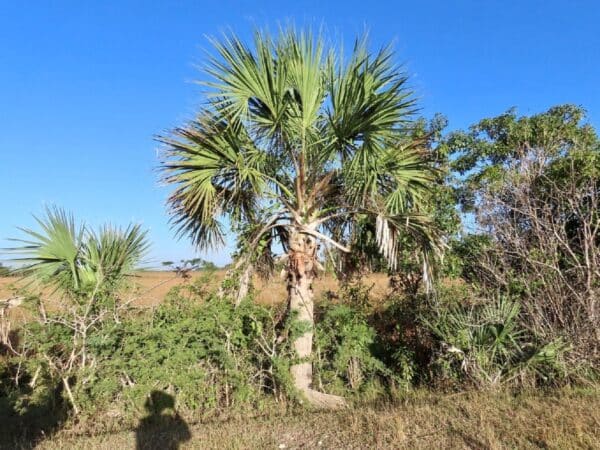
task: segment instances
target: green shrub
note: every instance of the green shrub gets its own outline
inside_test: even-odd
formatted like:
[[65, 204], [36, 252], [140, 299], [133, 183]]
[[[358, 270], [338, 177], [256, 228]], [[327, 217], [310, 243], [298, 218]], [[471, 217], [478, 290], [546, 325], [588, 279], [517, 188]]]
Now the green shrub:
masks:
[[[174, 397], [177, 410], [188, 417], [215, 415], [226, 408], [230, 411], [262, 407], [264, 403], [284, 399], [287, 391], [286, 375], [291, 355], [285, 344], [277, 340], [275, 311], [244, 301], [236, 308], [230, 300], [209, 296], [203, 301], [173, 292], [168, 300], [150, 313], [133, 311], [117, 319], [107, 318], [91, 330], [87, 337], [88, 365], [75, 373], [68, 380], [82, 420], [86, 416], [96, 421], [104, 413], [112, 422], [132, 423], [143, 414], [148, 395], [154, 391], [163, 391]], [[60, 374], [66, 372], [49, 366], [60, 361], [68, 362], [74, 347], [71, 331], [59, 314], [48, 314], [44, 322], [29, 322], [20, 331], [20, 355], [7, 358], [21, 370], [19, 385], [15, 384], [15, 374], [4, 369], [2, 388], [14, 411], [34, 401], [35, 395], [50, 395], [61, 382]], [[36, 389], [21, 389], [37, 372]], [[58, 390], [56, 401], [61, 402], [66, 393]]]
[[321, 306], [318, 316], [315, 338], [315, 358], [314, 362], [315, 378], [320, 384], [319, 388], [328, 391], [343, 395], [352, 394], [360, 394], [381, 395], [384, 387], [393, 384], [400, 384], [404, 386], [410, 383], [412, 373], [396, 373], [381, 360], [377, 356], [380, 351], [378, 347], [376, 330], [369, 325], [366, 314], [361, 310], [351, 306], [343, 304], [338, 305], [326, 304]]
[[538, 342], [520, 323], [520, 305], [517, 301], [503, 297], [477, 304], [465, 305], [456, 304], [450, 306], [439, 303], [433, 307], [431, 313], [423, 318], [423, 323], [438, 340], [438, 350], [433, 359], [433, 367], [438, 377], [457, 381], [468, 381], [480, 386], [496, 385], [514, 382], [548, 383], [564, 376], [564, 367], [562, 363], [562, 356], [567, 349], [563, 342], [559, 340], [547, 343]]
[[149, 392], [156, 389], [163, 390], [173, 395], [176, 399], [178, 409], [189, 413], [198, 409], [203, 415], [216, 413], [221, 408], [255, 405], [261, 402], [264, 390], [277, 391], [279, 387], [276, 368], [278, 353], [277, 347], [270, 353], [265, 345], [269, 342], [275, 343], [271, 312], [264, 308], [245, 301], [236, 309], [230, 301], [211, 297], [201, 304], [177, 296], [156, 309], [151, 316], [142, 316], [123, 323], [97, 342], [91, 343], [103, 364], [96, 372], [95, 389], [88, 392], [92, 403], [96, 403], [99, 396], [109, 402], [122, 396], [125, 404], [140, 410]]

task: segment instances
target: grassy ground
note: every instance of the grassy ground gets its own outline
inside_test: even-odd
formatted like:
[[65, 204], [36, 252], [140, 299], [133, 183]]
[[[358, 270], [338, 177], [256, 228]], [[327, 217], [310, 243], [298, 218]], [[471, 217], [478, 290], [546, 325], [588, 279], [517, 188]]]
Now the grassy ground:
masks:
[[305, 411], [217, 422], [188, 424], [179, 418], [161, 416], [143, 420], [138, 429], [117, 433], [94, 436], [75, 436], [64, 430], [40, 442], [37, 449], [105, 449], [110, 450], [136, 448], [167, 449], [173, 448], [192, 449], [288, 449], [307, 448], [348, 449], [455, 449], [497, 449], [512, 448], [589, 449], [600, 448], [600, 394], [599, 390], [577, 391], [562, 390], [543, 394], [539, 392], [514, 396], [507, 393], [489, 393], [475, 392], [456, 394], [415, 393], [399, 404], [391, 405], [358, 407], [337, 412]]

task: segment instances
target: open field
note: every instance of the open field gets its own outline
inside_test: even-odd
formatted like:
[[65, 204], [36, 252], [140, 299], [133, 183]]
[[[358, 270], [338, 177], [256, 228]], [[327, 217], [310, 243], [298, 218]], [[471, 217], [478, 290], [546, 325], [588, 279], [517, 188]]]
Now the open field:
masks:
[[[123, 294], [124, 300], [133, 300], [131, 305], [140, 306], [154, 306], [161, 303], [166, 295], [173, 287], [187, 283], [193, 283], [200, 279], [210, 278], [207, 283], [209, 288], [217, 288], [225, 275], [225, 270], [219, 270], [207, 277], [205, 273], [200, 272], [192, 274], [192, 278], [186, 281], [173, 272], [161, 271], [149, 271], [139, 272], [136, 277], [132, 279], [131, 287]], [[267, 281], [256, 279], [254, 283], [256, 291], [256, 301], [263, 304], [274, 304], [285, 301], [287, 295], [284, 281], [279, 276], [275, 276]], [[365, 278], [365, 284], [373, 287], [371, 292], [375, 298], [383, 297], [388, 289], [388, 277], [384, 274], [371, 274]], [[339, 284], [331, 275], [325, 275], [316, 280], [314, 288], [317, 299], [328, 291], [337, 291]], [[8, 297], [20, 283], [18, 279], [7, 277], [0, 277], [0, 299]]]
[[277, 414], [273, 412], [267, 417], [241, 418], [205, 423], [187, 424], [180, 419], [176, 420], [164, 418], [157, 425], [124, 432], [85, 437], [62, 432], [39, 443], [39, 449], [119, 449], [134, 448], [136, 443], [150, 445], [142, 448], [177, 448], [173, 443], [179, 443], [183, 449], [289, 449], [310, 448], [345, 449], [434, 449], [506, 449], [510, 448], [581, 449], [592, 449], [600, 447], [600, 394], [596, 392], [559, 391], [546, 395], [540, 392], [515, 396], [504, 393], [466, 392], [459, 394], [436, 394], [416, 392], [399, 405], [393, 405], [360, 407], [336, 412], [305, 411]]

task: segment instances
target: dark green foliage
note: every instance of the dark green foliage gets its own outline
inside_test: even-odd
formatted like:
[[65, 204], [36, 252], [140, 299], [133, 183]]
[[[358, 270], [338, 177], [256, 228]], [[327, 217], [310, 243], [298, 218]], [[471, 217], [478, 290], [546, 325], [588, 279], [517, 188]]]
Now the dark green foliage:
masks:
[[[53, 434], [68, 418], [69, 404], [62, 399], [62, 385], [50, 379], [39, 377], [34, 385], [31, 384], [34, 372], [30, 372], [16, 362], [0, 357], [0, 415], [2, 423], [2, 433], [0, 433], [0, 448], [20, 448], [14, 443], [20, 440], [29, 442], [32, 448], [37, 441]], [[15, 379], [19, 379], [19, 384], [15, 386]]]
[[467, 305], [463, 304], [441, 305], [422, 319], [424, 324], [433, 334], [440, 344], [432, 361], [432, 368], [437, 372], [438, 382], [450, 379], [457, 381], [466, 381], [481, 386], [497, 385], [514, 382], [537, 384], [559, 381], [565, 377], [563, 357], [567, 346], [560, 340], [544, 344], [538, 341], [520, 322], [521, 307], [517, 301], [501, 297], [495, 300], [487, 300], [482, 303]]
[[[172, 409], [187, 420], [195, 420], [225, 413], [259, 411], [276, 401], [285, 404], [296, 396], [289, 379], [289, 367], [295, 361], [288, 342], [306, 329], [292, 318], [281, 324], [282, 310], [262, 307], [246, 299], [236, 308], [229, 299], [220, 299], [202, 291], [174, 290], [163, 304], [150, 313], [127, 313], [116, 320], [106, 319], [88, 335], [87, 346], [90, 364], [68, 379], [80, 411], [79, 419], [94, 424], [95, 430], [132, 425], [145, 414], [149, 395], [158, 390], [174, 398]], [[339, 304], [321, 303], [316, 312], [314, 367], [316, 387], [325, 392], [340, 394], [358, 400], [393, 398], [399, 389], [405, 390], [414, 384], [457, 385], [464, 383], [484, 386], [492, 384], [526, 385], [555, 383], [565, 376], [562, 355], [566, 347], [560, 340], [546, 345], [534, 338], [518, 321], [518, 308], [515, 302], [473, 305], [474, 293], [465, 284], [451, 288], [437, 289], [437, 302], [429, 303], [424, 296], [389, 299], [387, 306], [375, 308], [369, 303], [368, 288], [343, 291]], [[60, 379], [48, 365], [47, 355], [53, 361], [62, 361], [72, 348], [72, 336], [68, 326], [58, 322], [60, 316], [50, 315], [45, 323], [31, 322], [19, 332], [22, 356], [4, 357], [1, 368], [2, 410], [13, 423], [26, 423], [31, 430], [52, 430], [53, 424], [65, 420], [70, 404]]]
[[383, 385], [395, 382], [406, 387], [410, 382], [410, 377], [402, 377], [384, 364], [377, 356], [377, 334], [375, 329], [369, 325], [366, 315], [360, 309], [347, 305], [332, 305], [328, 304], [319, 312], [318, 325], [315, 340], [315, 365], [316, 379], [320, 384], [319, 388], [341, 394], [355, 393], [373, 391], [381, 393]]
[[[173, 393], [177, 397], [178, 407], [184, 410], [213, 410], [217, 408], [256, 400], [260, 391], [257, 384], [252, 382], [255, 368], [252, 364], [252, 354], [260, 321], [268, 317], [268, 312], [249, 304], [242, 304], [236, 312], [230, 302], [211, 299], [202, 304], [190, 304], [180, 298], [175, 298], [166, 304], [159, 307], [151, 317], [140, 317], [127, 323], [111, 334], [110, 341], [98, 340], [97, 354], [105, 361], [102, 370], [96, 374], [100, 380], [114, 379], [113, 392], [99, 392], [109, 401], [119, 393], [139, 408], [149, 390], [153, 387]], [[123, 390], [115, 376], [124, 376], [129, 387]]]

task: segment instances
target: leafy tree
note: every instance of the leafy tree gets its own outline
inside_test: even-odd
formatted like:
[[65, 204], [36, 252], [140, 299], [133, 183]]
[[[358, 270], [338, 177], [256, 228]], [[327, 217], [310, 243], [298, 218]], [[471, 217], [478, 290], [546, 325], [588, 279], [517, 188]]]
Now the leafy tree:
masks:
[[582, 108], [572, 105], [561, 105], [550, 108], [547, 112], [531, 116], [518, 117], [514, 108], [497, 117], [483, 119], [468, 130], [452, 133], [448, 138], [446, 144], [453, 157], [452, 169], [456, 171], [463, 177], [460, 184], [460, 204], [465, 212], [474, 212], [483, 191], [501, 187], [506, 175], [527, 157], [543, 156], [543, 160], [539, 161], [543, 166], [567, 156], [577, 149], [586, 149], [593, 152], [597, 150], [598, 138], [594, 129], [589, 124], [583, 123], [585, 112]]
[[284, 29], [276, 38], [266, 33], [256, 32], [252, 49], [234, 36], [212, 41], [216, 51], [205, 70], [207, 92], [206, 101], [193, 121], [158, 139], [166, 145], [162, 166], [166, 182], [175, 186], [169, 200], [174, 222], [180, 234], [188, 235], [200, 249], [223, 244], [225, 231], [224, 218], [236, 230], [244, 230], [245, 253], [270, 262], [277, 248], [284, 249], [287, 275], [289, 313], [295, 319], [307, 325], [292, 342], [299, 360], [290, 368], [295, 386], [312, 404], [331, 406], [341, 404], [341, 399], [312, 390], [313, 291], [311, 286], [320, 266], [317, 257], [320, 245], [352, 253], [353, 236], [365, 217], [374, 220], [377, 246], [392, 268], [397, 264], [401, 234], [409, 233], [420, 243], [422, 252], [432, 254], [438, 250], [438, 238], [431, 219], [421, 208], [428, 198], [433, 169], [420, 146], [411, 136], [411, 119], [416, 107], [406, 76], [393, 62], [393, 53], [388, 47], [371, 54], [365, 39], [359, 39], [348, 56], [326, 46], [323, 35]]
[[600, 360], [600, 317], [596, 311], [600, 272], [600, 141], [593, 127], [586, 123], [584, 110], [574, 105], [559, 105], [537, 115], [518, 117], [513, 109], [495, 118], [484, 119], [465, 132], [456, 132], [448, 138], [449, 149], [455, 156], [454, 167], [462, 176], [460, 201], [464, 211], [471, 212], [480, 236], [468, 236], [459, 250], [469, 259], [464, 267], [465, 273], [486, 287], [518, 295], [523, 306], [523, 319], [528, 327], [548, 343], [567, 336], [572, 349], [570, 356], [579, 365], [597, 365]]

